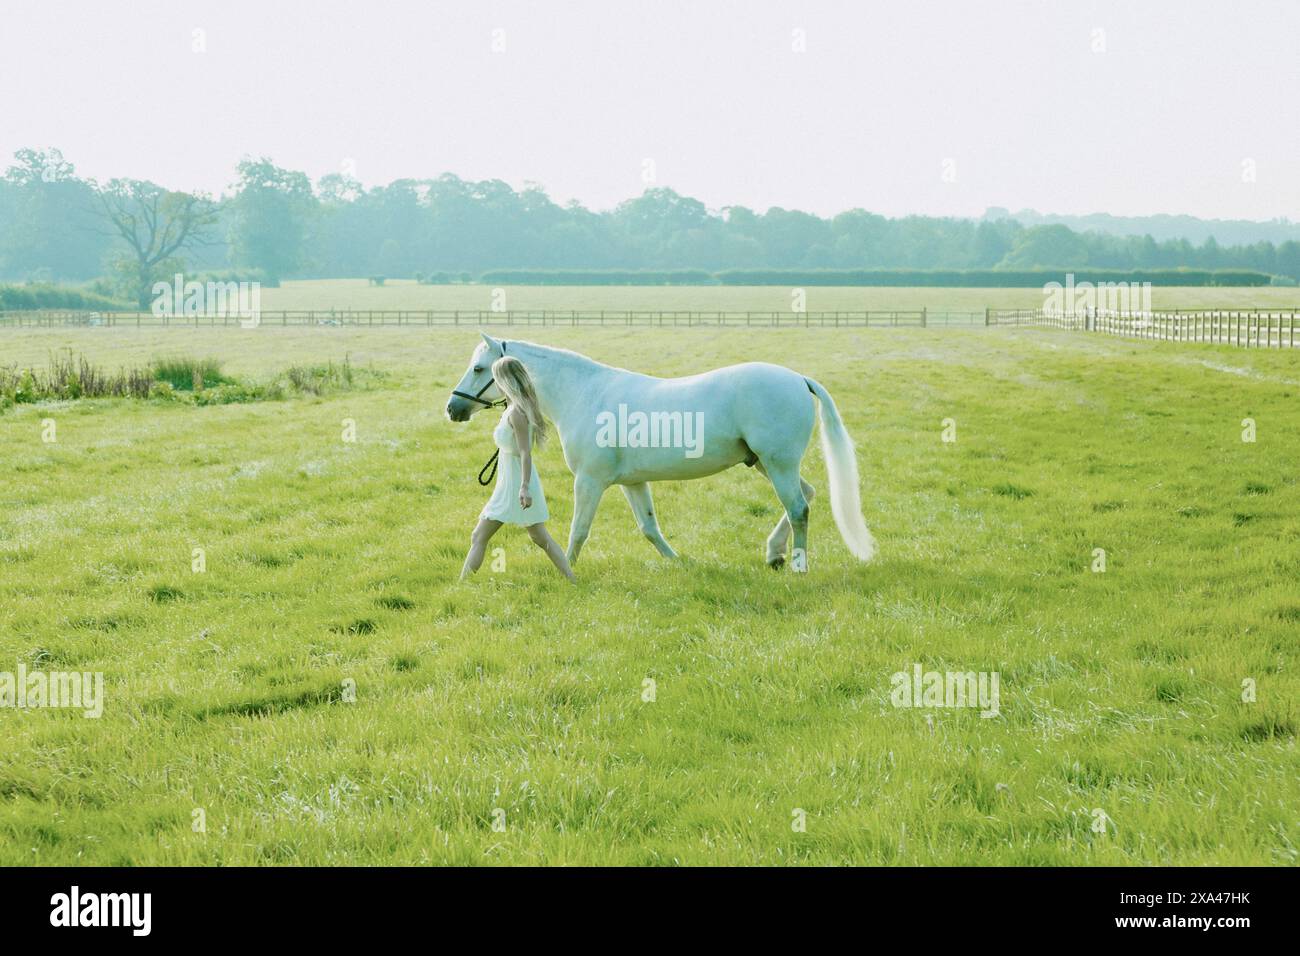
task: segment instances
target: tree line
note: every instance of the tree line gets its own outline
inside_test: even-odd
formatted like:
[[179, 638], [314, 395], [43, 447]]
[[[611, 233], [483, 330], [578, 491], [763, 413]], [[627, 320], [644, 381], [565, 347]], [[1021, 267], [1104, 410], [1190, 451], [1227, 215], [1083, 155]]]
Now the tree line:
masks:
[[697, 281], [733, 281], [795, 271], [828, 278], [834, 269], [846, 273], [897, 273], [914, 285], [916, 270], [948, 272], [934, 284], [951, 284], [987, 271], [1010, 275], [1035, 270], [1151, 273], [1185, 269], [1213, 273], [1264, 274], [1286, 284], [1300, 279], [1300, 241], [1220, 246], [1212, 236], [1200, 243], [1076, 231], [1062, 224], [1024, 225], [1012, 218], [982, 220], [912, 216], [892, 219], [856, 208], [829, 218], [777, 207], [760, 212], [737, 205], [711, 211], [702, 202], [665, 188], [651, 188], [607, 211], [593, 211], [576, 202], [557, 204], [536, 184], [517, 190], [500, 180], [468, 181], [448, 173], [432, 179], [404, 179], [370, 189], [346, 175], [330, 174], [317, 181], [260, 157], [240, 162], [230, 192], [214, 197], [127, 178], [100, 183], [80, 176], [58, 150], [24, 149], [0, 177], [0, 278], [21, 281], [85, 282], [89, 291], [146, 306], [152, 284], [180, 272], [222, 271], [275, 284], [283, 278], [381, 277], [473, 282], [487, 273], [657, 274], [663, 282], [694, 275]]
[[[476, 276], [479, 283], [494, 285], [712, 285], [759, 286], [942, 287], [969, 288], [1042, 288], [1052, 282], [1060, 283], [1065, 277], [1060, 269], [991, 269], [935, 270], [899, 269], [859, 270], [843, 269], [730, 269], [711, 273], [704, 270], [488, 270]], [[1074, 283], [1149, 283], [1154, 286], [1262, 286], [1271, 284], [1272, 276], [1254, 271], [1181, 269], [1155, 270], [1084, 269], [1068, 272]], [[423, 280], [435, 285], [465, 280], [449, 276]]]

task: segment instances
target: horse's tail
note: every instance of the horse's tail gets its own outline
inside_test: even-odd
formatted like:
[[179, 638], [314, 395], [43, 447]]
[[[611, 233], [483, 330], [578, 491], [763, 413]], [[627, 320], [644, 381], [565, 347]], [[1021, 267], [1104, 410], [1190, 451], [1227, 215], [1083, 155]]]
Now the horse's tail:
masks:
[[837, 526], [846, 545], [853, 555], [863, 561], [870, 561], [876, 553], [876, 543], [864, 520], [861, 511], [859, 480], [854, 444], [846, 429], [835, 404], [828, 392], [817, 381], [805, 377], [806, 385], [819, 401], [820, 438], [828, 473], [831, 509]]

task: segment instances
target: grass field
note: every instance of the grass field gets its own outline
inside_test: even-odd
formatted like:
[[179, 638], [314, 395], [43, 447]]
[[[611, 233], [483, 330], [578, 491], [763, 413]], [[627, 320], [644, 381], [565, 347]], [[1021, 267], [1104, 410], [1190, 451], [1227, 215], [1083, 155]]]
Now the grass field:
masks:
[[[0, 337], [0, 362], [43, 363], [50, 349], [69, 347], [111, 367], [176, 353], [221, 358], [226, 373], [256, 381], [296, 363], [342, 359], [386, 373], [364, 388], [327, 397], [211, 407], [122, 399], [19, 406], [0, 415], [0, 667], [105, 672], [107, 702], [100, 720], [64, 710], [0, 710], [0, 864], [622, 863], [635, 864], [1294, 864], [1298, 863], [1297, 635], [1300, 630], [1300, 370], [1293, 355], [1029, 330], [536, 330], [528, 337], [657, 374], [686, 374], [745, 358], [779, 362], [816, 377], [832, 392], [859, 447], [865, 515], [882, 548], [875, 564], [854, 563], [838, 539], [825, 502], [825, 473], [814, 441], [804, 473], [816, 487], [809, 576], [768, 571], [761, 543], [779, 514], [772, 490], [748, 469], [655, 489], [663, 529], [684, 559], [667, 563], [637, 533], [621, 494], [608, 493], [570, 587], [519, 532], [498, 534], [506, 568], [456, 583], [469, 531], [486, 495], [473, 478], [491, 447], [487, 418], [455, 427], [440, 410], [477, 337], [472, 332], [350, 328], [120, 330], [12, 330]], [[891, 706], [891, 674], [925, 670], [998, 672], [1001, 714]], [[540, 457], [556, 536], [566, 536], [572, 490], [556, 447]], [[387, 297], [482, 295], [482, 289], [350, 286], [356, 307]], [[641, 290], [639, 294], [714, 302], [737, 289]], [[555, 290], [541, 289], [516, 307], [540, 307]], [[902, 290], [850, 290], [899, 302]], [[1256, 421], [1257, 441], [1243, 442], [1242, 419]], [[941, 441], [943, 419], [955, 420], [956, 442]], [[44, 419], [57, 423], [57, 442], [42, 442]], [[206, 571], [192, 571], [193, 548], [205, 549]], [[343, 420], [356, 422], [356, 442], [342, 441]], [[604, 302], [636, 291], [594, 289]]]
[[[690, 287], [604, 286], [600, 287], [506, 286], [505, 307], [516, 310], [557, 310], [790, 311], [792, 291], [786, 287]], [[419, 310], [440, 309], [489, 310], [492, 306], [492, 287], [480, 285], [425, 286], [410, 280], [388, 280], [384, 286], [370, 286], [365, 279], [286, 281], [281, 288], [261, 290], [263, 310], [328, 309]], [[805, 287], [808, 311], [894, 310], [979, 311], [985, 308], [1035, 308], [1045, 304], [1041, 289], [880, 288]], [[1300, 287], [1221, 288], [1217, 287], [1153, 287], [1152, 304], [1156, 309], [1195, 308], [1300, 308]]]

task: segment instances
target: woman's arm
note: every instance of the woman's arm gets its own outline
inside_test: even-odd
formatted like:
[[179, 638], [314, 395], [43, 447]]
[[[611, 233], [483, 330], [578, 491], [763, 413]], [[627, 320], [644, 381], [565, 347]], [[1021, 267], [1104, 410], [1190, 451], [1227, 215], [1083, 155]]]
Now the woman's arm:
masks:
[[520, 450], [521, 466], [521, 485], [519, 493], [519, 498], [521, 505], [525, 510], [531, 507], [532, 501], [529, 491], [532, 468], [532, 462], [530, 432], [530, 424], [525, 413], [517, 407], [511, 410], [509, 418], [515, 437], [517, 446]]

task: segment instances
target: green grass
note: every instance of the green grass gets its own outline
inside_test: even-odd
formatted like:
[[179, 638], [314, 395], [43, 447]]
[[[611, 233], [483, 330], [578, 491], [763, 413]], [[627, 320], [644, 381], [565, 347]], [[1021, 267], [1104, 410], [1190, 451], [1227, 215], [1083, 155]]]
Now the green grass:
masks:
[[[655, 486], [662, 527], [684, 560], [664, 562], [636, 532], [621, 494], [609, 492], [570, 587], [517, 530], [499, 534], [507, 569], [455, 583], [470, 529], [487, 493], [473, 479], [490, 449], [488, 418], [452, 426], [441, 411], [476, 338], [469, 330], [265, 329], [30, 329], [4, 333], [5, 361], [24, 365], [66, 345], [106, 366], [144, 364], [167, 347], [216, 358], [240, 381], [339, 359], [388, 372], [365, 390], [214, 407], [108, 398], [15, 407], [0, 416], [0, 668], [104, 671], [108, 698], [101, 720], [57, 710], [0, 711], [0, 864], [618, 863], [639, 864], [1297, 864], [1300, 581], [1300, 374], [1293, 355], [1017, 330], [532, 330], [530, 338], [581, 349], [609, 363], [675, 375], [743, 359], [775, 360], [817, 377], [834, 395], [860, 450], [865, 514], [882, 548], [876, 564], [856, 564], [838, 540], [825, 503], [825, 473], [814, 441], [804, 473], [816, 487], [809, 576], [770, 572], [759, 556], [779, 506], [759, 476], [743, 467], [705, 481]], [[912, 668], [999, 672], [1002, 716], [892, 708], [889, 676]], [[557, 446], [539, 458], [556, 535], [566, 534], [572, 496]], [[42, 420], [57, 422], [57, 444], [42, 443]], [[1257, 421], [1257, 442], [1240, 441], [1245, 417]], [[956, 420], [957, 442], [941, 442], [943, 419]], [[192, 573], [193, 548], [206, 550], [206, 573]], [[1106, 572], [1090, 572], [1095, 548], [1106, 549]], [[356, 422], [356, 443], [341, 441], [344, 419]], [[1244, 679], [1256, 681], [1257, 701], [1242, 702]], [[791, 830], [794, 810], [807, 811], [806, 832]]]
[[155, 380], [169, 383], [176, 390], [189, 391], [213, 387], [230, 382], [230, 379], [222, 374], [221, 362], [214, 358], [197, 359], [192, 357], [178, 356], [155, 358], [151, 364], [151, 372]]
[[332, 360], [322, 364], [292, 366], [261, 381], [239, 381], [223, 372], [220, 359], [177, 356], [155, 359], [143, 367], [136, 365], [108, 370], [68, 347], [50, 354], [45, 368], [18, 365], [0, 365], [0, 415], [15, 404], [32, 404], [98, 398], [129, 397], [167, 402], [181, 400], [194, 405], [214, 405], [261, 401], [279, 401], [291, 395], [320, 395], [364, 387], [384, 374], [372, 368], [355, 369], [347, 355], [337, 364]]

